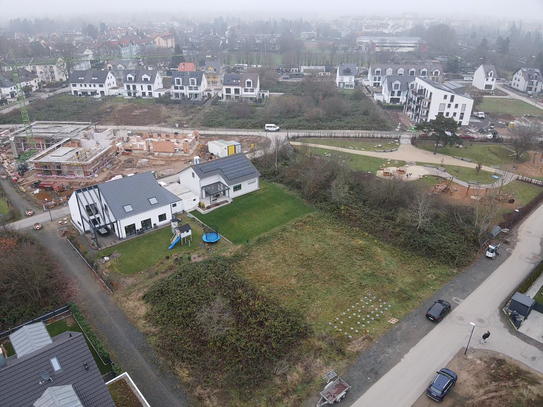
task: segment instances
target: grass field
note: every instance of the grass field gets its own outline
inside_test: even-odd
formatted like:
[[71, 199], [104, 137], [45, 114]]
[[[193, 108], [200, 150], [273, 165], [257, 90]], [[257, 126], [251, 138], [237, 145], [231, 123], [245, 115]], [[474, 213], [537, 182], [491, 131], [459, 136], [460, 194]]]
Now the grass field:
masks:
[[[512, 153], [504, 148], [501, 144], [493, 143], [472, 143], [464, 142], [464, 148], [460, 148], [449, 146], [439, 148], [438, 153], [446, 155], [472, 159], [475, 166], [478, 162], [481, 162], [487, 166], [498, 166], [502, 164], [514, 164], [525, 161], [522, 158], [518, 161]], [[433, 152], [435, 148], [433, 142], [418, 142], [417, 146], [421, 149]]]
[[331, 146], [348, 149], [357, 150], [363, 150], [370, 151], [397, 148], [399, 144], [394, 140], [384, 139], [370, 139], [348, 138], [335, 138], [331, 139], [311, 138], [302, 138], [296, 141], [304, 143], [305, 142], [312, 144], [315, 144]]
[[401, 166], [405, 165], [405, 161], [393, 160], [391, 161], [381, 158], [345, 153], [319, 148], [310, 148], [314, 153], [320, 155], [326, 155], [337, 158], [338, 160], [343, 161], [352, 169], [358, 171], [362, 171], [376, 173], [381, 167], [396, 166]]
[[[400, 318], [418, 305], [453, 276], [454, 272], [445, 267], [433, 264], [426, 259], [387, 245], [356, 229], [341, 225], [321, 214], [312, 214], [290, 223], [257, 240], [255, 244], [247, 246], [247, 256], [236, 267], [237, 272], [246, 277], [267, 294], [289, 308], [302, 312], [316, 331], [342, 334], [346, 331], [355, 338], [368, 332], [379, 335], [391, 326], [387, 321], [391, 317]], [[386, 312], [378, 316], [372, 312], [371, 304]], [[346, 312], [351, 306], [355, 306], [355, 311]]]
[[122, 274], [133, 274], [151, 267], [155, 265], [163, 258], [180, 253], [186, 252], [198, 246], [202, 241], [203, 230], [199, 223], [189, 220], [184, 216], [182, 223], [187, 223], [191, 224], [193, 241], [191, 245], [178, 243], [172, 250], [168, 250], [172, 236], [171, 229], [168, 227], [153, 231], [148, 232], [142, 235], [115, 246], [104, 249], [101, 253], [102, 257], [111, 255], [114, 251], [118, 251], [122, 255], [118, 258], [119, 264], [110, 264], [109, 268]]
[[502, 187], [503, 190], [505, 191], [514, 193], [514, 197], [516, 204], [525, 205], [535, 198], [539, 193], [543, 192], [543, 188], [535, 185], [520, 181], [514, 181]]
[[237, 198], [230, 204], [204, 215], [196, 211], [190, 213], [206, 224], [218, 226], [221, 234], [234, 243], [242, 243], [253, 239], [274, 228], [285, 224], [293, 219], [314, 211], [310, 207], [306, 206], [301, 199], [287, 192], [281, 187], [277, 185], [260, 181], [260, 190]]
[[525, 114], [539, 115], [543, 115], [543, 110], [537, 108], [523, 101], [519, 100], [504, 98], [484, 98], [483, 103], [479, 106], [479, 110], [486, 113], [499, 115], [502, 114], [507, 114], [515, 116], [521, 116]]
[[492, 177], [493, 174], [482, 170], [478, 172], [475, 170], [476, 164], [473, 164], [473, 168], [463, 167], [457, 166], [445, 165], [444, 166], [449, 174], [454, 175], [458, 179], [466, 182], [473, 181], [478, 182], [481, 184], [491, 184], [499, 180]]
[[1, 198], [0, 199], [0, 214], [7, 214], [9, 210], [9, 208], [5, 199]]

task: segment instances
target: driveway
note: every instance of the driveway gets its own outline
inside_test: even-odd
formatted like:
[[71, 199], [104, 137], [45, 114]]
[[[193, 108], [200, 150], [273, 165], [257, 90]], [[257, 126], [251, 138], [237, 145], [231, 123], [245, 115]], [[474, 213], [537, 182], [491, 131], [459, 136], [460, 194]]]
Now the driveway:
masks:
[[[50, 221], [50, 216], [55, 220], [66, 216], [67, 207], [51, 210], [51, 215], [47, 212], [13, 223], [12, 226], [18, 229], [25, 230], [36, 237], [40, 242], [59, 262], [66, 274], [75, 279], [78, 289], [78, 297], [77, 302], [88, 320], [96, 330], [106, 347], [110, 351], [112, 359], [128, 372], [148, 402], [153, 406], [159, 406], [172, 407], [189, 405], [189, 401], [180, 386], [179, 382], [172, 374], [161, 368], [157, 354], [149, 345], [145, 336], [131, 323], [122, 309], [115, 303], [114, 298], [102, 289], [84, 262], [64, 238], [59, 238], [56, 233], [58, 224]], [[10, 197], [17, 193], [12, 185], [3, 180], [2, 185]], [[32, 225], [37, 221], [42, 222], [44, 228], [38, 231], [32, 230]]]
[[[346, 405], [363, 406], [411, 406], [423, 392], [436, 371], [445, 366], [467, 343], [472, 331], [471, 322], [476, 324], [470, 348], [486, 348], [509, 356], [538, 371], [543, 373], [543, 347], [537, 342], [530, 340], [523, 341], [509, 332], [510, 324], [501, 317], [500, 305], [541, 260], [541, 250], [543, 235], [543, 206], [540, 206], [519, 228], [516, 245], [510, 256], [504, 255], [497, 263], [483, 258], [446, 286], [438, 295], [459, 304], [439, 325], [435, 326], [424, 320], [424, 311], [429, 302], [418, 310], [419, 318], [412, 314], [403, 320], [404, 328], [395, 328], [373, 347], [361, 355], [345, 377], [354, 388], [346, 400]], [[489, 330], [492, 334], [485, 346], [479, 343], [482, 333]], [[412, 348], [404, 342], [416, 343]], [[485, 279], [485, 274], [490, 271], [491, 275]]]

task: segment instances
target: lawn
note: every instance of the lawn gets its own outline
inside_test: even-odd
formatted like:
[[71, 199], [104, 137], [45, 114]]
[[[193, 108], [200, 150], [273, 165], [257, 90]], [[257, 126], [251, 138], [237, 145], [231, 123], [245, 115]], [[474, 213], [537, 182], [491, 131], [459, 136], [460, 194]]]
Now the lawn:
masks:
[[[464, 148], [452, 147], [453, 146], [440, 147], [438, 150], [439, 153], [446, 155], [472, 159], [474, 165], [480, 162], [487, 166], [498, 166], [502, 164], [517, 164], [524, 161], [523, 159], [519, 160], [516, 160], [514, 155], [509, 151], [503, 148], [501, 144], [493, 143], [472, 143], [465, 140], [464, 143]], [[421, 149], [433, 152], [435, 148], [433, 142], [418, 142], [417, 146]]]
[[310, 148], [314, 153], [320, 155], [326, 155], [330, 157], [333, 157], [345, 162], [352, 170], [376, 173], [381, 167], [396, 166], [401, 166], [405, 165], [405, 161], [395, 160], [390, 161], [383, 158], [371, 157], [362, 155], [352, 154], [345, 152], [338, 152], [336, 151], [318, 148]]
[[507, 114], [519, 117], [525, 114], [539, 115], [543, 115], [543, 110], [537, 108], [523, 101], [519, 100], [504, 98], [484, 98], [483, 103], [479, 106], [479, 110], [489, 114], [494, 114], [498, 115], [503, 114]]
[[474, 163], [472, 168], [458, 166], [444, 165], [448, 173], [454, 176], [458, 179], [467, 182], [473, 181], [477, 182], [481, 184], [491, 184], [499, 180], [494, 178], [492, 173], [480, 170], [478, 173], [475, 169], [476, 165]]
[[0, 197], [0, 214], [7, 214], [9, 210], [9, 205], [8, 207], [6, 200]]
[[516, 180], [504, 186], [503, 186], [502, 190], [514, 193], [514, 198], [516, 202], [515, 206], [519, 205], [524, 206], [537, 196], [537, 195], [543, 191], [543, 189], [539, 186]]
[[[355, 338], [364, 335], [367, 329], [378, 336], [391, 326], [387, 321], [391, 317], [400, 318], [416, 307], [438, 289], [455, 274], [452, 270], [410, 253], [387, 245], [356, 229], [342, 225], [324, 215], [311, 214], [290, 223], [258, 240], [255, 244], [247, 246], [247, 254], [236, 267], [236, 271], [248, 279], [270, 296], [289, 308], [302, 312], [316, 332], [343, 334], [339, 330], [347, 331]], [[371, 304], [379, 308], [379, 317], [374, 313]], [[355, 305], [355, 310], [348, 313], [350, 307]]]
[[101, 257], [110, 257], [114, 251], [118, 251], [121, 255], [118, 264], [110, 264], [110, 269], [114, 270], [122, 274], [134, 274], [138, 272], [149, 268], [155, 265], [163, 258], [188, 251], [197, 247], [202, 242], [203, 228], [198, 222], [188, 220], [184, 215], [181, 222], [191, 224], [193, 241], [190, 247], [188, 244], [183, 245], [179, 243], [171, 250], [168, 249], [172, 235], [171, 228], [167, 227], [154, 231], [149, 232], [115, 246], [104, 249], [101, 253]]
[[219, 232], [232, 242], [237, 244], [249, 241], [277, 227], [285, 224], [296, 218], [304, 215], [313, 211], [313, 209], [305, 205], [300, 198], [288, 192], [278, 185], [260, 181], [260, 190], [238, 197], [230, 204], [204, 215], [196, 211], [190, 213], [206, 224], [219, 226]]

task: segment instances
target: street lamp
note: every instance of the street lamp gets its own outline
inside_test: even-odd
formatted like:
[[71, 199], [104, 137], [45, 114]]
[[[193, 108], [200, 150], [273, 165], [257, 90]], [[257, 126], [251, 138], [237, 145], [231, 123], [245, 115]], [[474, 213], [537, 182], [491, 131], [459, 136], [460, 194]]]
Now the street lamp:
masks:
[[465, 350], [464, 355], [466, 355], [468, 350], [469, 346], [474, 330], [474, 329], [476, 326], [476, 324], [472, 322], [470, 322], [470, 324], [472, 327], [472, 328], [468, 342]]
[[517, 213], [520, 213], [520, 210], [519, 209], [515, 209], [513, 213], [511, 218], [510, 227], [509, 229], [511, 229], [513, 225], [514, 219]]
[[46, 207], [48, 211], [50, 216], [50, 220], [51, 222], [53, 221], [51, 212], [50, 208], [48, 204], [48, 200], [49, 199], [45, 198], [45, 207]]

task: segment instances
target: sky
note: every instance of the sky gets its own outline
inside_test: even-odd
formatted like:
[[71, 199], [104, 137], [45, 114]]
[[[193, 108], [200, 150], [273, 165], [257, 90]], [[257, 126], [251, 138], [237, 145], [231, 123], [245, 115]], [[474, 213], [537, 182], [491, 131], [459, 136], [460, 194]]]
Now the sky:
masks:
[[19, 2], [12, 0], [0, 0], [1, 18], [5, 20], [12, 18], [30, 18], [87, 16], [92, 20], [107, 20], [112, 18], [112, 13], [117, 13], [119, 17], [129, 21], [134, 15], [143, 16], [157, 12], [170, 13], [182, 18], [197, 19], [206, 17], [213, 18], [219, 15], [228, 16], [238, 16], [243, 19], [294, 18], [302, 16], [306, 19], [372, 15], [387, 16], [401, 15], [401, 13], [417, 13], [419, 17], [449, 17], [453, 19], [471, 17], [532, 21], [538, 20], [543, 21], [543, 0], [521, 0], [517, 2], [508, 0], [400, 0], [345, 2], [338, 3], [328, 0], [273, 0], [269, 1], [255, 0], [223, 0], [189, 1], [155, 0], [143, 2], [116, 0], [94, 0], [90, 1], [72, 0], [28, 0]]

